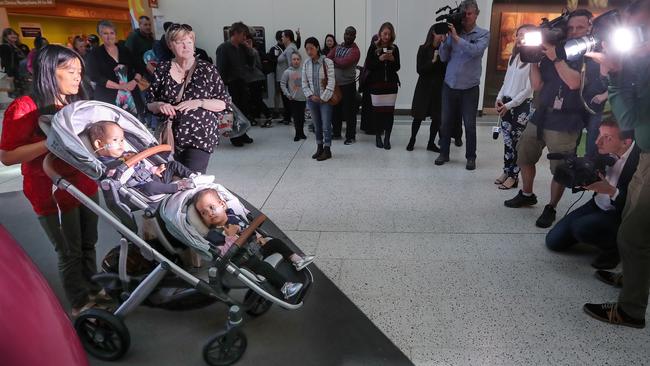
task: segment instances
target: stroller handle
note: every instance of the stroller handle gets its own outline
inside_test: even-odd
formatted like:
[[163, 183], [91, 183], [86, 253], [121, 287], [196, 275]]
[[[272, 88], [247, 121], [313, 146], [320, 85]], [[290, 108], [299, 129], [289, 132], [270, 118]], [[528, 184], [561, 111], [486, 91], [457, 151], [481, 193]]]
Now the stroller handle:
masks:
[[58, 183], [62, 178], [61, 174], [55, 170], [53, 163], [57, 158], [52, 152], [48, 153], [43, 161], [43, 169], [47, 176], [53, 181], [56, 186]]
[[243, 231], [235, 242], [236, 246], [240, 247], [246, 243], [247, 243], [249, 238], [253, 235], [258, 227], [262, 225], [267, 218], [267, 215], [261, 214], [256, 217], [244, 231]]
[[147, 149], [136, 154], [132, 156], [132, 157], [125, 161], [125, 165], [129, 168], [131, 168], [144, 159], [156, 154], [164, 152], [172, 152], [172, 147], [167, 144], [162, 144]]

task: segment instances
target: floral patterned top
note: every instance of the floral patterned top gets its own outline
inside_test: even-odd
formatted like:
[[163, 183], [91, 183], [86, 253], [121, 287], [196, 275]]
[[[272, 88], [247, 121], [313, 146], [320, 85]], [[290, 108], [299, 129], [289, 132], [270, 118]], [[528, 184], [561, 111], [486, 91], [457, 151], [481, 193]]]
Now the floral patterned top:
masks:
[[[190, 80], [182, 96], [181, 101], [201, 99], [220, 99], [226, 103], [226, 110], [219, 112], [213, 112], [202, 108], [186, 111], [182, 113], [178, 112], [175, 117], [162, 116], [161, 122], [165, 122], [171, 117], [175, 148], [179, 149], [188, 148], [195, 148], [211, 153], [218, 142], [218, 123], [226, 113], [232, 112], [232, 100], [215, 66], [205, 61], [196, 59], [196, 67]], [[171, 76], [171, 61], [165, 61], [159, 63], [153, 76], [153, 80], [146, 94], [147, 103], [160, 102], [175, 104], [176, 99], [184, 83], [177, 83]]]

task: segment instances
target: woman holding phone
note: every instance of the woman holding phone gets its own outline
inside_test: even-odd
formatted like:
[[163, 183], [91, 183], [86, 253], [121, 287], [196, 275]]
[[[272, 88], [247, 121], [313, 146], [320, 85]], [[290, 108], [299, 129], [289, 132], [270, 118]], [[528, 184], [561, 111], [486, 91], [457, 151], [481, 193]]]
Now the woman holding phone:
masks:
[[[394, 43], [396, 37], [393, 25], [388, 21], [380, 26], [378, 40], [370, 45], [367, 53], [366, 62], [369, 73], [366, 80], [367, 87], [371, 95], [373, 110], [373, 119], [375, 124], [376, 140], [376, 146], [387, 150], [391, 149], [390, 138], [394, 120], [394, 108], [398, 89], [400, 82], [397, 72], [400, 68], [399, 48]], [[384, 139], [382, 142], [381, 133], [384, 132]]]

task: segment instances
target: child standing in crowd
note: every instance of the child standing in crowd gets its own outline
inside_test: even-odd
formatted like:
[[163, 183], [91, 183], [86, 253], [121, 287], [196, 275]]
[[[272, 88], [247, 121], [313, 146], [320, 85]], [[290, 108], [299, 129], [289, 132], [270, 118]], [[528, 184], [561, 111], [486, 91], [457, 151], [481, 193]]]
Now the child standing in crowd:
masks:
[[301, 57], [298, 52], [294, 52], [291, 56], [291, 65], [283, 74], [280, 84], [282, 91], [289, 101], [289, 106], [294, 121], [295, 133], [294, 141], [298, 141], [307, 138], [303, 131], [305, 118], [306, 99], [302, 89], [302, 73], [300, 68], [301, 62]]
[[[221, 198], [215, 189], [209, 188], [197, 192], [194, 198], [194, 207], [204, 223], [210, 230], [204, 238], [217, 247], [221, 255], [225, 254], [238, 238], [238, 234], [247, 228], [249, 224], [245, 219], [235, 214]], [[254, 272], [263, 276], [288, 299], [298, 294], [302, 287], [301, 283], [288, 282], [286, 278], [269, 264], [261, 260], [256, 255], [248, 255], [247, 250], [240, 250], [231, 260], [234, 264], [250, 268]], [[315, 256], [301, 256], [292, 251], [285, 243], [278, 239], [261, 237], [258, 233], [257, 240], [262, 256], [265, 258], [276, 252], [281, 254], [283, 258], [293, 265], [297, 271], [302, 270], [314, 260]]]

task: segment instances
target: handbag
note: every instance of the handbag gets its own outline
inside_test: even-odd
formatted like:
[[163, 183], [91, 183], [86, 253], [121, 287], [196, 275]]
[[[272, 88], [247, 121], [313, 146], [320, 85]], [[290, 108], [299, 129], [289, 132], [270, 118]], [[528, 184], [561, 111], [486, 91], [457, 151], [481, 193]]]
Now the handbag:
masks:
[[[175, 148], [173, 131], [172, 128], [173, 118], [167, 118], [164, 123], [161, 124], [158, 130], [156, 135], [160, 144], [169, 144], [172, 148], [171, 152], [173, 155]], [[175, 105], [181, 102], [182, 99], [187, 86], [193, 75], [197, 62], [196, 60], [190, 69], [180, 90], [176, 98], [174, 103]]]
[[218, 133], [222, 136], [228, 138], [235, 138], [244, 135], [248, 130], [251, 126], [251, 122], [237, 106], [233, 104], [233, 112], [227, 114], [223, 116], [218, 125]]
[[[340, 102], [342, 98], [342, 92], [339, 86], [335, 84], [333, 92], [331, 98], [325, 103], [334, 106], [340, 103]], [[325, 77], [322, 82], [322, 88], [324, 89], [327, 87], [328, 83], [328, 73], [327, 66], [325, 60], [323, 60], [324, 75]]]

